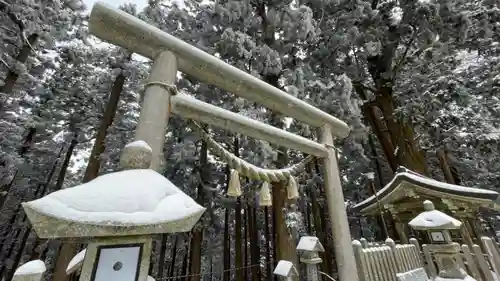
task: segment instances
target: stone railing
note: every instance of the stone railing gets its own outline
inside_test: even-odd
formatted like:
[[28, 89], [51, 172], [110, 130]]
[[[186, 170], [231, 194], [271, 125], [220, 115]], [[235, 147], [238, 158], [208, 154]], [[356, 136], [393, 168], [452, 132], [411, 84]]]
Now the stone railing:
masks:
[[[385, 243], [377, 242], [368, 242], [364, 239], [354, 240], [353, 245], [360, 281], [397, 281], [396, 274], [411, 271], [423, 267], [431, 279], [437, 276], [439, 271], [433, 254], [426, 245], [419, 246], [417, 239], [411, 238], [409, 244], [395, 244], [392, 239], [388, 239]], [[496, 243], [489, 237], [481, 237], [481, 245], [475, 244], [471, 246], [466, 245], [462, 245], [460, 254], [457, 261], [461, 267], [473, 278], [478, 281], [493, 281], [500, 280], [500, 249]]]
[[397, 281], [396, 273], [406, 272], [424, 267], [420, 255], [420, 250], [416, 239], [411, 239], [411, 244], [400, 244], [396, 245], [392, 239], [387, 239], [384, 244], [381, 243], [376, 245], [360, 241], [354, 240], [353, 245], [360, 281]]

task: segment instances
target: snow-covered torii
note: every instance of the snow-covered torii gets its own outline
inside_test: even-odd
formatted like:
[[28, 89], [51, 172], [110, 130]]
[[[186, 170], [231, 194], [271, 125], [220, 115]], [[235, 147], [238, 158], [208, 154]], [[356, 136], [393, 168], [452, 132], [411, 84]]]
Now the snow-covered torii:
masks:
[[[93, 7], [90, 16], [89, 28], [91, 33], [103, 40], [154, 60], [153, 66], [148, 80], [136, 133], [136, 140], [143, 140], [151, 146], [153, 153], [151, 168], [158, 169], [164, 144], [169, 115], [174, 113], [183, 117], [301, 151], [322, 159], [325, 188], [330, 219], [333, 225], [332, 231], [340, 281], [359, 281], [351, 242], [351, 238], [344, 201], [333, 138], [346, 138], [350, 130], [346, 123], [252, 76], [193, 46], [146, 23], [131, 15], [98, 1]], [[202, 81], [219, 87], [243, 98], [259, 103], [273, 111], [281, 113], [320, 129], [321, 135], [321, 144], [275, 127], [265, 124], [181, 94], [172, 95], [177, 71], [181, 71]]]

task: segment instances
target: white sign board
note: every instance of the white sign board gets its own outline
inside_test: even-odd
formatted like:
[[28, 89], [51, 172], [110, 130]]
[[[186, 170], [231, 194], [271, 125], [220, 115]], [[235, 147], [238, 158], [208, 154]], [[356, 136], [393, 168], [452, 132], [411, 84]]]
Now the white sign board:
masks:
[[98, 249], [99, 253], [98, 253], [92, 281], [137, 281], [139, 275], [139, 271], [142, 247], [138, 245], [134, 246], [104, 247]]

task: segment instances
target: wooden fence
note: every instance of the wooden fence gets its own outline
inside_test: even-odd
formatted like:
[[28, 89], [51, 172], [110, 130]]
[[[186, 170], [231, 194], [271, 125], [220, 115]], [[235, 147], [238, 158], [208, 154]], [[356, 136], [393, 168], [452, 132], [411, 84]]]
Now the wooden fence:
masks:
[[[411, 238], [409, 244], [395, 244], [392, 239], [387, 239], [385, 243], [369, 243], [362, 238], [360, 241], [354, 240], [353, 245], [360, 281], [397, 281], [396, 274], [413, 270], [419, 268], [424, 268], [430, 278], [437, 277], [438, 271], [434, 255], [425, 244], [420, 248], [417, 239]], [[489, 237], [481, 237], [481, 245], [472, 245], [472, 247], [465, 245], [461, 245], [461, 251], [457, 261], [464, 270], [472, 277], [478, 281], [495, 281], [500, 280], [500, 250], [497, 244]]]

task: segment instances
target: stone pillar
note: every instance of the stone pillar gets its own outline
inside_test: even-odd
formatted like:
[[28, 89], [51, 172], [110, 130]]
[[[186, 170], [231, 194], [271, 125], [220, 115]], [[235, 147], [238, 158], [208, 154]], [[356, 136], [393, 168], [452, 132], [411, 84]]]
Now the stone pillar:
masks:
[[324, 176], [324, 181], [326, 198], [330, 220], [332, 224], [332, 236], [334, 241], [336, 262], [340, 281], [359, 281], [351, 239], [350, 231], [343, 194], [337, 159], [331, 128], [325, 125], [320, 129], [321, 139], [321, 143], [328, 147], [328, 157], [322, 159], [322, 163]]
[[167, 126], [170, 113], [170, 97], [175, 85], [177, 70], [177, 59], [173, 53], [165, 51], [158, 54], [155, 59], [151, 71], [146, 87], [143, 102], [142, 101], [140, 116], [136, 131], [135, 140], [140, 140], [145, 142], [152, 148], [152, 156], [150, 168], [157, 171], [161, 170], [161, 164], [163, 160], [163, 150]]
[[[311, 257], [301, 257], [300, 260], [302, 263], [306, 264], [306, 267], [307, 281], [319, 281], [318, 264], [322, 263], [322, 259], [319, 257], [317, 252], [315, 253], [311, 253]], [[357, 273], [356, 271], [356, 275], [357, 277]]]

